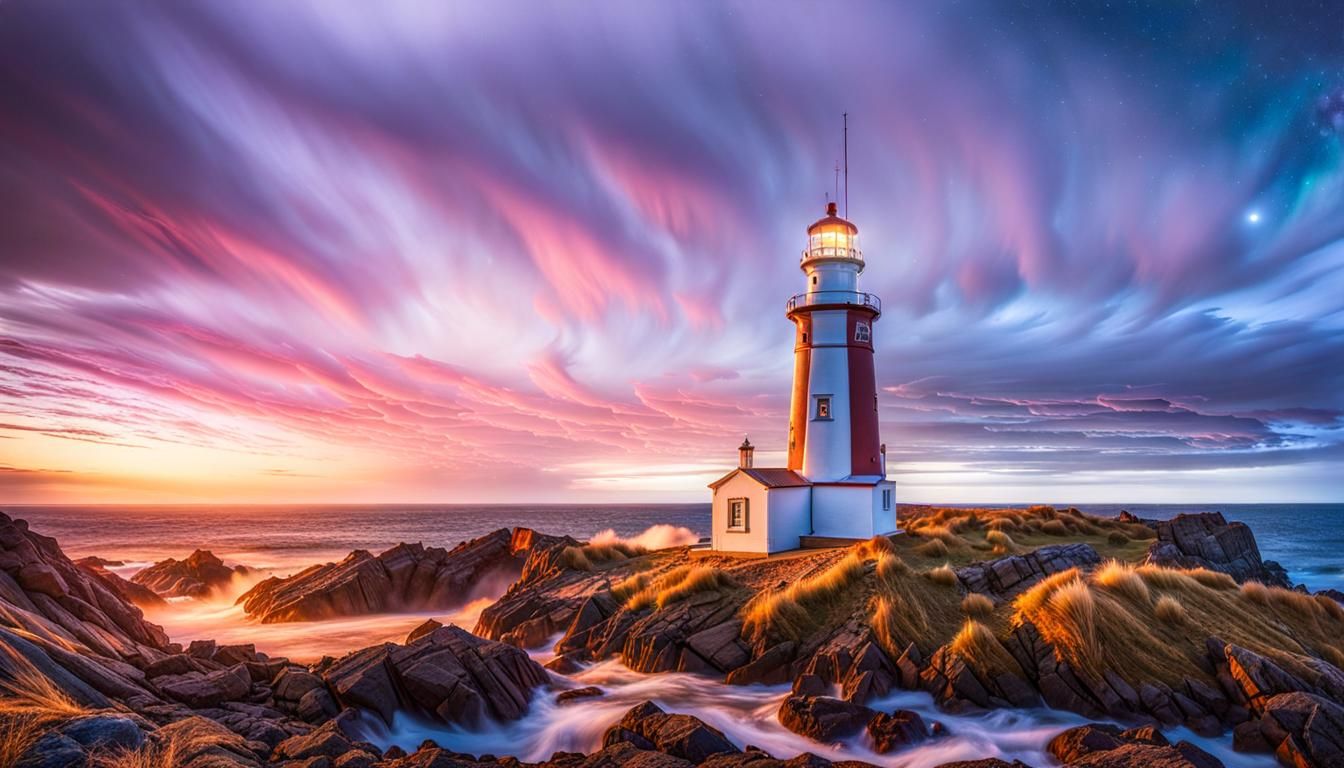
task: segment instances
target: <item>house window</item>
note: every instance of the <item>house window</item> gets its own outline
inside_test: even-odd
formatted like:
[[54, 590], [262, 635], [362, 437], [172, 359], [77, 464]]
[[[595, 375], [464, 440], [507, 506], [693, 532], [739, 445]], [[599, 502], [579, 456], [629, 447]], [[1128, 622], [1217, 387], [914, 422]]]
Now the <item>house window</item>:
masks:
[[884, 511], [888, 511], [891, 509], [892, 497], [892, 489], [883, 489], [882, 494], [882, 507]]
[[748, 500], [745, 498], [733, 498], [728, 500], [728, 509], [727, 532], [748, 532]]
[[815, 419], [820, 420], [828, 420], [832, 419], [831, 404], [831, 396], [816, 396]]
[[871, 332], [869, 324], [865, 322], [856, 322], [855, 327], [855, 342], [871, 343]]

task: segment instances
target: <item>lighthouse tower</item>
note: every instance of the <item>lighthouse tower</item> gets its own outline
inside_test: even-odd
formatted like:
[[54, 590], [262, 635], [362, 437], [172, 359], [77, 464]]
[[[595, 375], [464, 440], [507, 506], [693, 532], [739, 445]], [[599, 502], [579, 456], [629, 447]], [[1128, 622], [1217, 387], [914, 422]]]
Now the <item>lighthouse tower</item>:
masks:
[[807, 291], [788, 300], [786, 315], [796, 324], [794, 377], [790, 413], [788, 468], [800, 472], [814, 483], [870, 478], [875, 479], [885, 475], [879, 436], [872, 326], [880, 315], [880, 299], [858, 290], [858, 277], [865, 267], [856, 225], [836, 215], [836, 203], [829, 203], [826, 216], [808, 227], [808, 247], [803, 251], [800, 266], [806, 277]]
[[807, 228], [807, 244], [799, 264], [806, 281], [806, 291], [787, 300], [786, 315], [795, 327], [793, 388], [791, 393], [786, 468], [755, 468], [749, 440], [741, 445], [739, 467], [713, 483], [712, 546], [717, 550], [760, 553], [860, 540], [897, 531], [893, 482], [886, 479], [885, 448], [880, 439], [874, 356], [874, 324], [882, 312], [879, 298], [859, 290], [859, 276], [866, 266], [858, 242], [858, 227], [838, 215], [836, 203], [829, 203], [825, 216]]

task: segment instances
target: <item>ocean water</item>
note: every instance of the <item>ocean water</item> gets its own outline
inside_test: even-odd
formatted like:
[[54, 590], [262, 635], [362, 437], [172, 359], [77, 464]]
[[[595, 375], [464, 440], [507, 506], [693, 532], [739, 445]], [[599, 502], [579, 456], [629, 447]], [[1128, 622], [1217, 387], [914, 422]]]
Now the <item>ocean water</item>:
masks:
[[[658, 523], [685, 527], [704, 537], [709, 534], [709, 504], [692, 504], [534, 505], [414, 505], [190, 506], [0, 507], [10, 515], [27, 519], [35, 531], [57, 538], [68, 555], [75, 558], [91, 555], [127, 561], [127, 572], [167, 557], [183, 558], [196, 548], [207, 548], [228, 562], [285, 573], [316, 563], [339, 560], [356, 548], [378, 552], [404, 541], [447, 547], [502, 527], [524, 526], [583, 539], [610, 527], [623, 536], [632, 536]], [[1253, 529], [1263, 556], [1287, 567], [1292, 579], [1314, 590], [1330, 587], [1344, 590], [1344, 504], [1222, 505], [1080, 504], [1076, 507], [1092, 514], [1114, 516], [1124, 508], [1143, 517], [1167, 519], [1183, 512], [1220, 511], [1229, 519], [1243, 521]]]

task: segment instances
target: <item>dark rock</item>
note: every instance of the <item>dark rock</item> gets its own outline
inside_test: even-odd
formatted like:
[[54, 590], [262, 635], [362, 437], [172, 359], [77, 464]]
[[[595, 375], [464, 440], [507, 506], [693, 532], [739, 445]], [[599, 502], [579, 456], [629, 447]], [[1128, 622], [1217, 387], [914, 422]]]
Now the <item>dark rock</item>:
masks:
[[986, 594], [1001, 600], [1024, 590], [1051, 575], [1075, 567], [1085, 568], [1101, 564], [1101, 557], [1089, 544], [1075, 543], [1045, 546], [1029, 553], [1002, 557], [991, 561], [964, 566], [955, 570], [961, 583], [968, 591]]
[[772, 684], [787, 682], [789, 678], [789, 665], [793, 658], [796, 646], [793, 641], [785, 641], [771, 647], [751, 662], [730, 672], [724, 680], [730, 685], [744, 685], [757, 683]]
[[625, 742], [632, 748], [641, 748], [640, 744], [648, 744], [643, 749], [655, 749], [659, 752], [698, 765], [713, 755], [740, 752], [722, 733], [693, 716], [681, 714], [669, 714], [650, 702], [644, 702], [629, 710], [618, 723], [612, 726], [604, 737], [604, 746], [610, 747]]
[[298, 668], [288, 667], [279, 672], [272, 683], [273, 692], [276, 699], [292, 702], [298, 702], [310, 691], [323, 688], [325, 684], [319, 676]]
[[[1290, 761], [1286, 764], [1337, 768], [1344, 765], [1344, 707], [1314, 694], [1295, 692], [1275, 695], [1265, 702], [1260, 731], [1282, 762], [1286, 756]], [[1282, 733], [1281, 739], [1274, 741]]]
[[20, 756], [13, 768], [84, 768], [88, 762], [88, 755], [79, 743], [59, 733], [52, 731], [44, 734]]
[[277, 745], [272, 756], [272, 760], [298, 760], [321, 756], [334, 759], [352, 751], [363, 751], [356, 729], [360, 714], [353, 710], [347, 710], [309, 733], [290, 737]]
[[194, 716], [172, 722], [159, 728], [155, 733], [159, 743], [173, 743], [178, 748], [174, 755], [175, 765], [185, 768], [263, 768], [263, 763], [244, 738], [216, 722], [204, 717]]
[[154, 684], [164, 695], [195, 708], [216, 707], [224, 701], [240, 701], [251, 691], [251, 677], [243, 663], [232, 667], [205, 674], [194, 672], [181, 675], [167, 675], [155, 679]]
[[797, 696], [823, 696], [828, 693], [830, 687], [823, 678], [816, 674], [806, 673], [795, 678], [791, 693]]
[[1032, 767], [1017, 760], [1010, 762], [997, 758], [983, 758], [985, 759], [951, 762], [941, 764], [935, 768], [1032, 768]]
[[213, 591], [229, 587], [235, 575], [244, 576], [252, 571], [243, 566], [229, 567], [209, 551], [196, 550], [184, 560], [166, 559], [135, 574], [130, 581], [165, 597], [183, 597], [202, 598], [207, 596]]
[[1090, 753], [1115, 749], [1123, 743], [1120, 737], [1122, 731], [1119, 727], [1107, 724], [1092, 724], [1069, 729], [1054, 737], [1048, 744], [1046, 749], [1062, 763], [1071, 763]]
[[1243, 647], [1229, 644], [1224, 649], [1229, 675], [1250, 707], [1255, 710], [1260, 710], [1268, 699], [1278, 694], [1312, 690], [1312, 687], [1268, 658]]
[[141, 607], [163, 607], [167, 602], [151, 589], [123, 578], [104, 567], [106, 562], [96, 558], [83, 558], [75, 563], [81, 568], [98, 579], [115, 594], [127, 601]]
[[525, 550], [518, 549], [517, 540], [531, 541], [522, 532], [528, 529], [502, 529], [459, 545], [450, 551], [420, 544], [400, 544], [376, 556], [359, 549], [340, 562], [314, 566], [285, 579], [269, 578], [259, 583], [238, 599], [247, 613], [266, 623], [314, 620], [335, 617], [400, 611], [445, 610], [459, 606], [478, 596], [497, 593], [522, 572]]
[[441, 622], [433, 619], [428, 619], [410, 631], [404, 641], [404, 644], [409, 644], [431, 633], [435, 630], [444, 626]]
[[1220, 512], [1181, 514], [1170, 520], [1156, 522], [1153, 526], [1159, 538], [1150, 546], [1147, 562], [1154, 565], [1181, 568], [1205, 568], [1229, 574], [1240, 583], [1250, 580], [1287, 588], [1291, 586], [1285, 570], [1274, 561], [1263, 561], [1253, 534], [1244, 523], [1227, 521]]
[[928, 728], [919, 714], [909, 710], [898, 710], [890, 714], [879, 713], [868, 722], [866, 728], [873, 741], [873, 750], [882, 755], [923, 741], [929, 737]]
[[133, 750], [138, 748], [145, 742], [145, 734], [135, 720], [125, 716], [97, 714], [76, 718], [61, 726], [60, 730], [63, 735], [79, 744], [87, 750], [101, 749], [108, 750]]
[[579, 699], [605, 696], [605, 692], [600, 688], [595, 686], [589, 686], [581, 688], [566, 690], [561, 692], [556, 695], [556, 700], [557, 704], [564, 704]]
[[500, 720], [515, 720], [526, 712], [532, 688], [548, 683], [547, 673], [524, 652], [512, 646], [479, 638], [456, 626], [444, 626], [408, 645], [384, 644], [353, 653], [333, 665], [322, 676], [339, 703], [375, 710], [388, 723], [403, 700], [446, 723], [475, 724], [488, 717]]
[[1086, 766], [1090, 768], [1222, 768], [1222, 762], [1185, 740], [1172, 745], [1153, 728], [1138, 728], [1125, 731], [1113, 725], [1095, 723], [1070, 729], [1053, 738], [1046, 749], [1062, 762], [1072, 766]]
[[821, 742], [832, 742], [859, 732], [878, 714], [875, 710], [861, 704], [825, 696], [804, 696], [790, 695], [782, 702], [777, 716], [780, 723], [791, 731]]

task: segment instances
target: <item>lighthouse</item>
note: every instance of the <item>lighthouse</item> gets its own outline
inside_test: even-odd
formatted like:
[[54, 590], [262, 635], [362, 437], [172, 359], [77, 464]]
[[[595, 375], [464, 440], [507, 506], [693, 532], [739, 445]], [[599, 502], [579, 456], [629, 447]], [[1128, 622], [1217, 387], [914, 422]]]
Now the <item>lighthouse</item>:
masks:
[[710, 485], [713, 495], [711, 544], [715, 550], [757, 554], [860, 540], [897, 531], [894, 483], [886, 479], [885, 450], [879, 434], [879, 410], [874, 361], [874, 326], [882, 311], [877, 296], [859, 290], [859, 278], [865, 267], [856, 224], [838, 215], [836, 203], [829, 203], [824, 217], [810, 224], [799, 264], [805, 280], [805, 291], [786, 300], [785, 316], [794, 324], [794, 373], [790, 402], [786, 468], [754, 467], [749, 439], [739, 448], [739, 466]]

